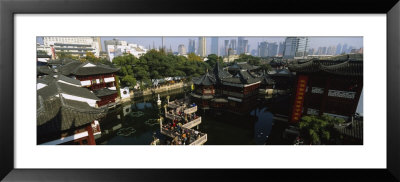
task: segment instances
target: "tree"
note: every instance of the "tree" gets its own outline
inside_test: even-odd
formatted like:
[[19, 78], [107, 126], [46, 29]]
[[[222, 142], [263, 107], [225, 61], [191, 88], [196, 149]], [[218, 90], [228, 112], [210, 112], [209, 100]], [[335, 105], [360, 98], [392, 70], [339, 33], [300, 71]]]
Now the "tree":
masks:
[[120, 83], [126, 86], [131, 82], [133, 77], [137, 81], [139, 81], [143, 88], [148, 87], [151, 83], [150, 79], [158, 79], [167, 77], [184, 76], [188, 77], [199, 76], [205, 72], [209, 66], [208, 64], [202, 61], [200, 57], [193, 54], [188, 56], [191, 58], [187, 58], [183, 56], [178, 56], [171, 54], [165, 54], [164, 52], [155, 50], [149, 50], [148, 52], [139, 58], [137, 58], [130, 54], [126, 54], [114, 58], [112, 63], [121, 68], [118, 74], [122, 78]]
[[203, 61], [200, 56], [198, 56], [193, 53], [189, 53], [188, 56], [188, 60], [191, 61]]
[[302, 117], [300, 122], [299, 125], [301, 136], [307, 141], [311, 144], [329, 144], [331, 139], [337, 136], [337, 133], [334, 127], [335, 124], [339, 124], [344, 122], [344, 120], [336, 118], [331, 117], [327, 115], [324, 115], [320, 116], [306, 116]]
[[123, 85], [127, 85], [133, 87], [136, 85], [136, 79], [131, 75], [125, 75], [122, 79], [121, 81], [125, 84]]
[[224, 64], [221, 57], [220, 57], [215, 54], [211, 54], [209, 55], [208, 55], [206, 63], [208, 64], [210, 68], [213, 68], [215, 66], [216, 62], [219, 62], [220, 65], [223, 65]]
[[234, 60], [237, 62], [246, 62], [252, 65], [259, 66], [261, 62], [261, 58], [259, 57], [255, 57], [251, 55], [241, 54], [240, 54], [238, 59]]

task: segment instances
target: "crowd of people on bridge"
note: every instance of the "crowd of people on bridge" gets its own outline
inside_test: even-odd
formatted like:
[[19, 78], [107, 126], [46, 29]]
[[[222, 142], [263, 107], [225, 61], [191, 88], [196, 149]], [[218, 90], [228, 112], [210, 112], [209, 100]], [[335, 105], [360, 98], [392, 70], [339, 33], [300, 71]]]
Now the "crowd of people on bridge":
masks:
[[172, 145], [188, 145], [198, 139], [202, 136], [205, 135], [197, 131], [190, 129], [182, 128], [179, 124], [175, 126], [170, 123], [163, 125], [163, 129], [172, 133], [170, 134], [175, 137], [173, 139], [169, 144], [169, 141], [167, 141], [167, 144]]

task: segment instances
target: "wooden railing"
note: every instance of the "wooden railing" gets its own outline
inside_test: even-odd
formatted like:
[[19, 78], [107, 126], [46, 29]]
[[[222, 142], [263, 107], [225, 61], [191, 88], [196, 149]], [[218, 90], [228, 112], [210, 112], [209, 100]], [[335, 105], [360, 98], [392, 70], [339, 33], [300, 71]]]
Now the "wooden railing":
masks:
[[182, 117], [177, 115], [173, 114], [167, 112], [166, 114], [165, 112], [165, 116], [166, 118], [174, 120], [176, 119], [180, 120], [178, 119], [182, 119]]
[[197, 106], [187, 109], [185, 109], [184, 112], [185, 114], [189, 114], [193, 113], [197, 111]]
[[200, 138], [189, 144], [190, 145], [200, 145], [204, 144], [207, 140], [207, 134], [204, 134], [204, 135], [200, 137]]
[[198, 125], [201, 124], [201, 117], [199, 117], [181, 126], [184, 128], [188, 128], [189, 129], [193, 128], [193, 127]]

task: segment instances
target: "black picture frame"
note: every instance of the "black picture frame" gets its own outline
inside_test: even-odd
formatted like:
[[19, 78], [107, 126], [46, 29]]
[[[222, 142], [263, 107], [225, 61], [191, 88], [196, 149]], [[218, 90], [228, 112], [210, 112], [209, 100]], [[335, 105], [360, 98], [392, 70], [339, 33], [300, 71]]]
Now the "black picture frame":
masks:
[[[161, 180], [186, 181], [207, 181], [231, 178], [231, 179], [248, 181], [254, 177], [262, 179], [271, 179], [275, 181], [359, 181], [367, 180], [378, 181], [400, 181], [400, 153], [399, 148], [400, 140], [399, 108], [400, 100], [398, 96], [399, 90], [400, 67], [399, 30], [400, 4], [398, 0], [380, 1], [345, 0], [336, 0], [329, 3], [319, 0], [301, 1], [287, 0], [259, 2], [255, 0], [223, 0], [219, 1], [207, 0], [196, 1], [172, 0], [168, 1], [156, 0], [120, 0], [116, 1], [110, 0], [14, 0], [0, 0], [0, 87], [0, 177], [6, 181], [157, 181]], [[320, 13], [378, 13], [387, 15], [387, 169], [229, 169], [121, 169], [117, 170], [105, 169], [64, 169], [60, 170], [46, 169], [14, 169], [14, 108], [14, 96], [14, 18], [14, 14], [36, 14], [38, 13], [61, 13], [65, 14], [88, 13], [241, 13], [315, 13], [316, 17]]]

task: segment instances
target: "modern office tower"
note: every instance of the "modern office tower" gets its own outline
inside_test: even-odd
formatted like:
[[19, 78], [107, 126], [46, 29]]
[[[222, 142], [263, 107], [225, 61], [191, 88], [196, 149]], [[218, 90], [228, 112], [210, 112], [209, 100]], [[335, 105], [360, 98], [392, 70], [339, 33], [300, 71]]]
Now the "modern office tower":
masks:
[[257, 51], [258, 50], [254, 49], [251, 51], [251, 55], [254, 56], [258, 56]]
[[300, 58], [304, 58], [307, 56], [308, 44], [308, 37], [287, 37], [285, 40], [283, 57], [287, 59]]
[[229, 40], [224, 40], [224, 56], [228, 56], [229, 44]]
[[195, 40], [191, 39], [189, 40], [188, 53], [196, 53], [195, 48]]
[[186, 50], [185, 45], [181, 44], [178, 46], [178, 53], [181, 55], [186, 55]]
[[352, 50], [356, 48], [353, 46], [349, 46], [349, 47], [346, 52], [347, 53], [351, 53]]
[[274, 43], [268, 43], [268, 49], [267, 47], [268, 51], [268, 54], [266, 54], [270, 57], [273, 57], [277, 55], [278, 49], [278, 45], [275, 41]]
[[336, 53], [336, 47], [335, 46], [332, 46], [328, 47], [327, 51], [327, 55], [335, 55]]
[[219, 50], [218, 37], [212, 37], [211, 40], [211, 54], [215, 54], [219, 56], [220, 55]]
[[336, 53], [334, 54], [339, 55], [343, 52], [341, 52], [342, 50], [342, 45], [339, 43], [336, 47]]
[[284, 42], [280, 42], [279, 45], [278, 56], [283, 56], [284, 48]]
[[319, 47], [317, 53], [317, 55], [326, 55], [327, 53], [327, 47]]
[[346, 44], [344, 44], [342, 48], [341, 53], [345, 53], [346, 54], [347, 53], [348, 45]]
[[266, 41], [264, 42], [259, 43], [259, 57], [267, 57], [268, 55], [268, 44]]
[[199, 41], [198, 54], [202, 57], [206, 57], [206, 38], [204, 37], [199, 37]]
[[234, 50], [235, 53], [237, 53], [237, 44], [236, 39], [231, 39], [229, 49], [230, 47], [233, 51]]
[[244, 54], [248, 52], [248, 40], [245, 40], [244, 37], [238, 37], [238, 41], [237, 54]]
[[315, 53], [315, 49], [314, 48], [310, 48], [308, 51], [308, 55], [314, 55]]

